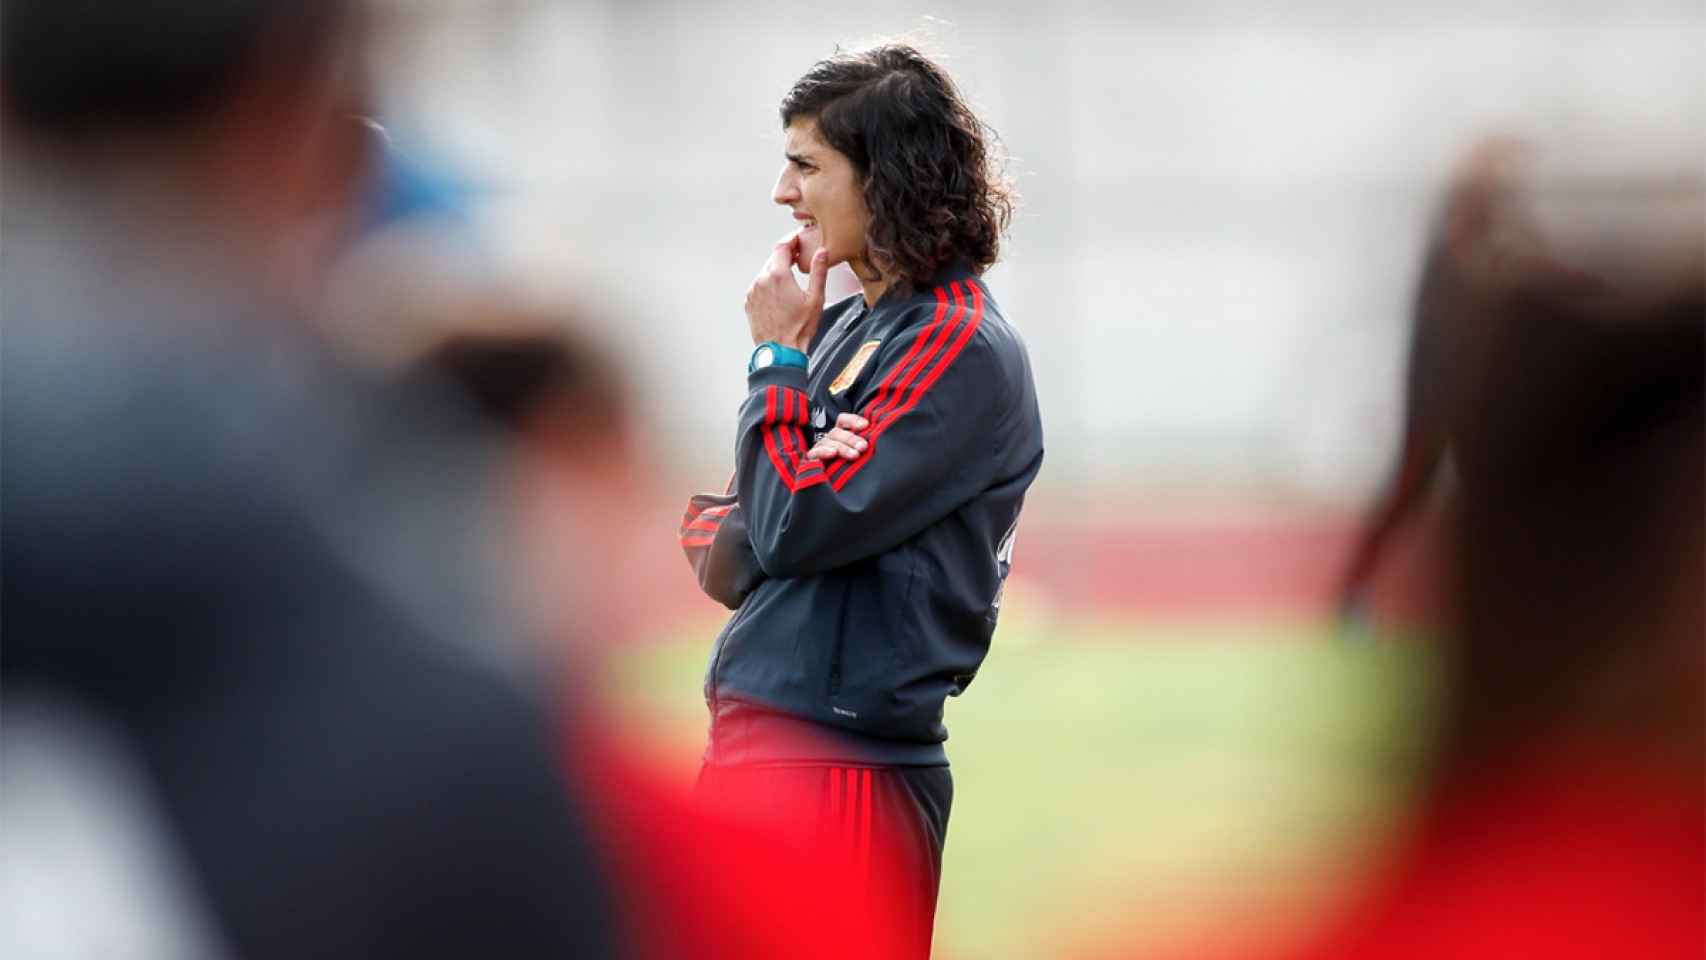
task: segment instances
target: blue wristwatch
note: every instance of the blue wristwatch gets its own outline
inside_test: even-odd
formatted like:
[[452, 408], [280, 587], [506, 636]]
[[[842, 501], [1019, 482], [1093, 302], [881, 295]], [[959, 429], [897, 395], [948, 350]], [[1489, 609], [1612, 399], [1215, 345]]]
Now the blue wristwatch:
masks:
[[808, 358], [805, 353], [772, 341], [766, 341], [758, 345], [754, 350], [749, 361], [748, 370], [749, 374], [759, 369], [775, 365], [796, 367], [803, 370], [808, 368]]

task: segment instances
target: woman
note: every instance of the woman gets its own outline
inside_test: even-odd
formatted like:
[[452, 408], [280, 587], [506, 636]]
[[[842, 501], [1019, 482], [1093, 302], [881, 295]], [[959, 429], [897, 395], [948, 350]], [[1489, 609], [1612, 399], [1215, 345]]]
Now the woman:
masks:
[[[705, 795], [726, 808], [761, 811], [772, 827], [806, 845], [847, 904], [870, 917], [865, 952], [885, 956], [927, 956], [953, 785], [944, 748], [943, 701], [967, 688], [989, 648], [1024, 493], [1041, 467], [1041, 426], [1026, 348], [983, 282], [1010, 218], [1013, 197], [991, 150], [990, 134], [940, 67], [909, 46], [891, 44], [835, 55], [812, 66], [781, 103], [786, 160], [772, 199], [792, 212], [798, 228], [777, 244], [745, 298], [753, 350], [739, 422], [736, 476], [722, 496], [695, 496], [682, 525], [682, 542], [706, 592], [737, 612], [716, 640], [705, 685], [712, 723], [701, 783]], [[844, 262], [858, 278], [861, 291], [824, 309], [827, 270]], [[795, 267], [810, 275], [804, 291], [793, 277]]]

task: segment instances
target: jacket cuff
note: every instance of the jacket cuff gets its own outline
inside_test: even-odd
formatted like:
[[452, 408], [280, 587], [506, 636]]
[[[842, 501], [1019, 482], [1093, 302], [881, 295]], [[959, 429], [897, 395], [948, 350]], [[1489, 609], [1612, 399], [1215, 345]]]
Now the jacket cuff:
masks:
[[804, 392], [807, 387], [807, 371], [794, 366], [780, 365], [764, 366], [748, 374], [749, 392], [770, 386], [780, 386], [792, 388]]

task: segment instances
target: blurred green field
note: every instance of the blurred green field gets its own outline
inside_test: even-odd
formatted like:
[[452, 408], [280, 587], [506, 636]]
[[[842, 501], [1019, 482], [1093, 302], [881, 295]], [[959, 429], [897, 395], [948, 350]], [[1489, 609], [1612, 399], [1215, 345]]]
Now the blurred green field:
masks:
[[[938, 957], [1003, 959], [1051, 956], [1117, 936], [1132, 956], [1212, 924], [1277, 922], [1304, 915], [1391, 826], [1419, 772], [1436, 672], [1431, 645], [1411, 642], [1345, 643], [1310, 623], [1030, 623], [1004, 622], [984, 668], [966, 695], [948, 705], [949, 751], [956, 783], [938, 918]], [[631, 653], [613, 664], [609, 687], [624, 715], [679, 750], [683, 765], [696, 765], [706, 726], [699, 684], [716, 619]]]

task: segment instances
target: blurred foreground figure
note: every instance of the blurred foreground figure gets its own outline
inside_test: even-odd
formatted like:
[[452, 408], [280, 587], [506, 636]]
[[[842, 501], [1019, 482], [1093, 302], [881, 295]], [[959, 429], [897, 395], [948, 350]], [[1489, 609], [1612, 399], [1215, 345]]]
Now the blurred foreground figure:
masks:
[[732, 782], [714, 810], [697, 801], [692, 786], [652, 759], [656, 747], [608, 724], [586, 679], [598, 656], [633, 640], [631, 621], [640, 619], [643, 586], [632, 582], [637, 493], [648, 473], [632, 438], [628, 394], [620, 372], [592, 342], [579, 334], [572, 313], [528, 307], [485, 307], [470, 311], [445, 339], [426, 345], [409, 367], [408, 380], [449, 385], [507, 434], [510, 541], [524, 560], [519, 577], [532, 631], [556, 655], [570, 769], [598, 771], [586, 794], [603, 856], [615, 880], [623, 954], [641, 960], [680, 958], [746, 960], [891, 956], [890, 946], [916, 936], [916, 864], [871, 841], [873, 810], [868, 797], [859, 813], [858, 779], [846, 793], [833, 798], [821, 834], [798, 830], [800, 811], [815, 811], [824, 798], [797, 790], [791, 777]]
[[1473, 347], [1471, 323], [1477, 319], [1458, 309], [1455, 292], [1472, 260], [1508, 253], [1512, 237], [1494, 237], [1494, 231], [1514, 228], [1511, 212], [1500, 207], [1515, 202], [1507, 184], [1526, 151], [1518, 141], [1497, 137], [1479, 144], [1459, 165], [1429, 245], [1417, 287], [1405, 381], [1403, 433], [1389, 488], [1384, 490], [1364, 523], [1339, 583], [1340, 615], [1355, 629], [1372, 628], [1372, 584], [1397, 537], [1424, 512], [1438, 485], [1466, 409], [1450, 402], [1464, 383], [1463, 358]]
[[69, 0], [8, 0], [4, 6], [5, 246], [3, 393], [4, 734], [0, 954], [23, 957], [179, 957], [608, 956], [606, 894], [575, 801], [563, 788], [544, 712], [495, 666], [505, 628], [485, 586], [487, 457], [480, 429], [347, 376], [307, 334], [298, 305], [313, 300], [367, 161], [359, 9], [338, 0], [230, 0], [135, 4]]
[[1570, 155], [1520, 154], [1481, 150], [1453, 187], [1448, 210], [1470, 214], [1436, 241], [1421, 323], [1438, 323], [1450, 348], [1426, 363], [1450, 369], [1449, 388], [1433, 403], [1450, 430], [1461, 485], [1448, 516], [1450, 616], [1446, 714], [1433, 779], [1408, 839], [1358, 907], [1307, 956], [1325, 958], [1697, 958], [1706, 946], [1706, 421], [1706, 200], [1696, 154], [1677, 173], [1629, 174]]

